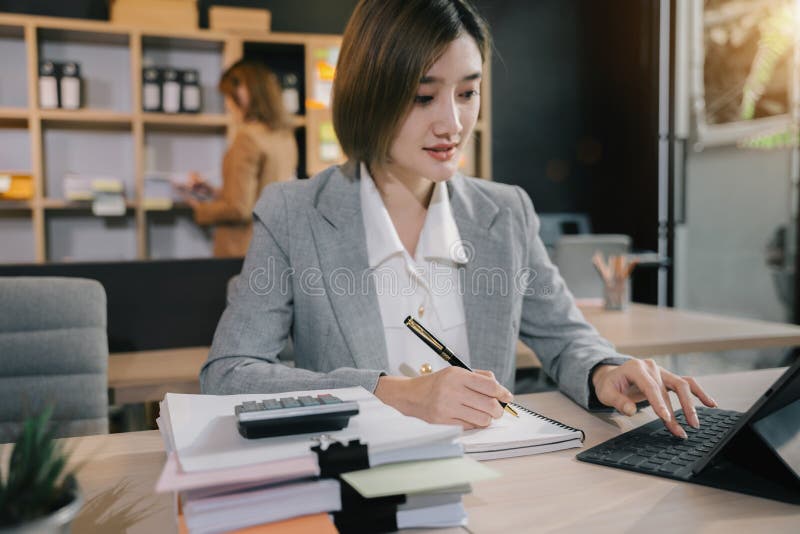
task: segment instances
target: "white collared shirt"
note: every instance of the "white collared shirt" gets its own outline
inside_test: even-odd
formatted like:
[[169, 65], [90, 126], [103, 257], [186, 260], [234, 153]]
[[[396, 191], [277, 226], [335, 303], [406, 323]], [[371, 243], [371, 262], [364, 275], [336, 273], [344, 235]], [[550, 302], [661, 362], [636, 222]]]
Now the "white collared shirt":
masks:
[[402, 321], [410, 314], [451, 349], [468, 366], [470, 359], [462, 294], [459, 284], [459, 265], [468, 262], [451, 209], [446, 183], [440, 182], [435, 185], [414, 258], [404, 247], [366, 165], [361, 163], [360, 196], [369, 263], [374, 275], [375, 287], [384, 329], [390, 374], [408, 376], [420, 374], [421, 365], [429, 364], [434, 372], [449, 366], [406, 327]]

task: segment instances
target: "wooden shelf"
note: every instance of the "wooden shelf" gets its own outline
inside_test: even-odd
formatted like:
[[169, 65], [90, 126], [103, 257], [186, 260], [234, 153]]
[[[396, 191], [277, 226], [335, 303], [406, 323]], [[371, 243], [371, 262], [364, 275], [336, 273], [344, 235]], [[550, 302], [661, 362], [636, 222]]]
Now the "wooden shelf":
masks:
[[0, 119], [22, 119], [27, 120], [29, 112], [27, 108], [12, 107], [0, 107]]
[[[222, 101], [212, 84], [223, 68], [242, 58], [254, 44], [269, 65], [299, 74], [301, 95], [314, 95], [317, 50], [341, 44], [340, 35], [272, 32], [230, 33], [204, 29], [179, 30], [137, 27], [101, 21], [0, 13], [0, 37], [14, 41], [20, 57], [15, 67], [27, 90], [27, 99], [20, 97], [23, 85], [15, 85], [18, 94], [5, 99], [0, 109], [0, 141], [14, 144], [15, 165], [31, 169], [37, 191], [47, 191], [48, 183], [69, 171], [125, 176], [128, 185], [125, 222], [108, 226], [110, 240], [122, 235], [129, 241], [134, 231], [137, 259], [169, 253], [173, 245], [205, 255], [211, 250], [204, 235], [199, 235], [185, 217], [191, 207], [179, 201], [163, 213], [180, 213], [179, 222], [148, 228], [148, 216], [155, 217], [159, 210], [149, 210], [142, 201], [147, 168], [186, 170], [197, 164], [203, 172], [215, 172], [221, 167], [225, 141], [231, 143], [237, 130], [231, 118], [223, 112]], [[197, 114], [150, 113], [141, 111], [143, 92], [141, 75], [143, 64], [197, 69], [201, 76], [205, 108], [213, 112]], [[92, 107], [75, 110], [38, 109], [38, 63], [43, 59], [62, 60], [67, 58], [80, 62], [87, 72], [87, 102]], [[91, 202], [72, 202], [58, 198], [37, 198], [32, 201], [0, 201], [0, 209], [6, 217], [31, 217], [35, 262], [46, 262], [53, 238], [49, 231], [48, 215], [61, 213], [63, 219], [76, 214], [73, 231], [79, 232], [85, 222], [79, 219], [91, 217]], [[298, 172], [307, 176], [329, 165], [318, 160], [321, 129], [331, 121], [330, 110], [307, 110], [305, 115], [290, 118], [296, 129], [300, 159]], [[484, 73], [484, 103], [477, 127], [480, 137], [477, 175], [489, 177], [491, 141], [490, 99], [488, 65]], [[56, 195], [60, 188], [50, 189]]]
[[0, 200], [0, 211], [27, 211], [33, 209], [33, 201], [27, 200]]
[[[92, 207], [92, 201], [71, 201], [53, 198], [44, 198], [41, 203], [42, 207], [47, 210], [68, 211], [91, 211]], [[137, 203], [134, 201], [126, 201], [126, 210], [131, 210], [137, 208]]]
[[155, 208], [149, 207], [145, 207], [142, 209], [148, 213], [155, 213], [153, 214], [162, 213], [167, 213], [179, 211], [190, 211], [193, 209], [185, 202], [173, 202], [172, 206], [168, 209]]
[[22, 128], [26, 128], [28, 124], [28, 111], [26, 108], [0, 107], [0, 127]]
[[126, 129], [131, 127], [132, 123], [132, 115], [129, 113], [106, 110], [96, 110], [85, 108], [84, 109], [72, 110], [55, 109], [49, 110], [38, 110], [39, 117], [44, 121], [66, 127], [91, 128], [119, 128]]
[[142, 35], [143, 46], [147, 47], [186, 50], [221, 50], [229, 37], [224, 34], [210, 32], [201, 30], [191, 32], [148, 30], [143, 30]]
[[114, 28], [85, 29], [77, 28], [67, 28], [56, 25], [40, 25], [37, 26], [40, 33], [40, 41], [67, 42], [72, 42], [88, 44], [119, 46], [127, 46], [132, 35], [127, 31]]
[[198, 129], [196, 128], [219, 130], [227, 128], [230, 120], [228, 116], [224, 114], [179, 114], [157, 113], [146, 112], [142, 114], [144, 124], [149, 128], [160, 129]]

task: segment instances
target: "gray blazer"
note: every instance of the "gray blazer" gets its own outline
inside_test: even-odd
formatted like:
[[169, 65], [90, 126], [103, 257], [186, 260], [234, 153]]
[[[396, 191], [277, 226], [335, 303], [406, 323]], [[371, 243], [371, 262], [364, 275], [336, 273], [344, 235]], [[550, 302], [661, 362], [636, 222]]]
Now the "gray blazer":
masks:
[[[342, 387], [360, 385], [373, 392], [388, 363], [380, 311], [370, 270], [360, 206], [358, 165], [328, 168], [313, 179], [268, 185], [254, 209], [254, 235], [240, 275], [232, 287], [233, 293], [217, 327], [209, 357], [200, 374], [203, 392], [215, 394], [255, 393]], [[621, 364], [626, 360], [585, 321], [538, 236], [539, 222], [529, 196], [518, 187], [455, 175], [448, 183], [452, 209], [469, 261], [460, 267], [472, 367], [491, 370], [504, 386], [513, 389], [516, 339], [520, 339], [537, 353], [547, 374], [557, 381], [562, 391], [587, 408], [590, 394], [589, 375], [592, 368], [601, 363]], [[278, 357], [291, 333], [294, 342], [295, 368], [283, 365]]]

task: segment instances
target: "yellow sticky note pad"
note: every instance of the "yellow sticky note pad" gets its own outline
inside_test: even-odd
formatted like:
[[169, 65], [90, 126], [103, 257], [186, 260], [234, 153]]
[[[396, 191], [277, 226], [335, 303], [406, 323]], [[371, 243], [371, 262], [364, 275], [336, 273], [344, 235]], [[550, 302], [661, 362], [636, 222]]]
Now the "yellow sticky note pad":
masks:
[[448, 487], [500, 477], [498, 472], [470, 458], [460, 457], [444, 459], [389, 464], [368, 469], [341, 474], [341, 477], [366, 498], [381, 497], [391, 495], [417, 493], [437, 490]]

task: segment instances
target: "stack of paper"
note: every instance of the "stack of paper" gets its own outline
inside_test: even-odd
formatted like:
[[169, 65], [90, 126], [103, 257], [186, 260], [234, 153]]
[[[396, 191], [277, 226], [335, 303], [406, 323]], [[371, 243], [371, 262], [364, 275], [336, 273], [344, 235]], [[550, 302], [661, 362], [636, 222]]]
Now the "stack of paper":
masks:
[[92, 190], [91, 177], [74, 174], [66, 174], [63, 179], [64, 195], [64, 199], [71, 201], [93, 201], [94, 195]]
[[[463, 455], [463, 447], [455, 441], [461, 436], [461, 427], [429, 424], [421, 420], [403, 415], [360, 387], [352, 388], [257, 395], [216, 396], [168, 394], [162, 402], [158, 423], [168, 451], [168, 457], [156, 491], [179, 491], [185, 523], [191, 533], [221, 532], [323, 512], [334, 513], [335, 522], [341, 529], [378, 532], [415, 527], [448, 527], [466, 525], [466, 515], [460, 498], [470, 491], [469, 483], [497, 476], [496, 472]], [[359, 402], [359, 412], [343, 430], [320, 435], [310, 434], [246, 440], [238, 432], [233, 408], [241, 402], [332, 393], [343, 400]], [[367, 446], [365, 463], [370, 468], [320, 478], [321, 474], [335, 472], [337, 466], [328, 463], [326, 452], [311, 450], [321, 443], [332, 448], [348, 446], [353, 439]]]
[[97, 216], [123, 216], [126, 211], [124, 184], [119, 178], [107, 176], [99, 176], [76, 174], [69, 173], [65, 175], [63, 181], [65, 198], [70, 201], [92, 201], [92, 213]]

